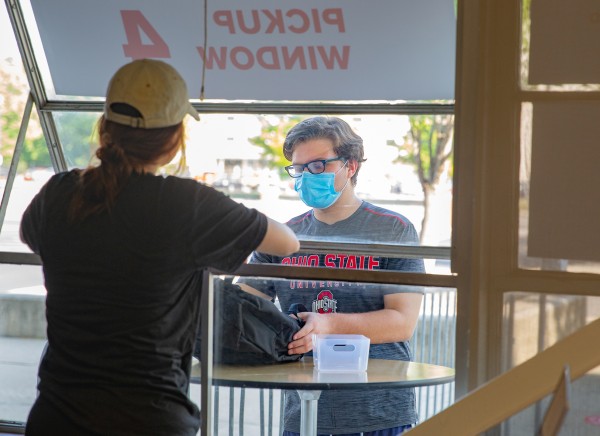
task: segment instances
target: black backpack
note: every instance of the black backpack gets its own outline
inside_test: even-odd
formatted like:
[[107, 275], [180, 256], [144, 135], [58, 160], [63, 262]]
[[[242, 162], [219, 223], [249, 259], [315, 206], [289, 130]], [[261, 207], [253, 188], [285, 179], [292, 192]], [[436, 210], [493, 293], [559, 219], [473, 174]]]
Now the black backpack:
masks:
[[[297, 361], [303, 354], [287, 355], [287, 344], [292, 340], [292, 336], [301, 328], [302, 322], [280, 311], [273, 302], [244, 291], [237, 285], [233, 284], [228, 280], [215, 279], [214, 286], [214, 340], [213, 355], [215, 363], [232, 364], [268, 364]], [[200, 360], [201, 350], [201, 332], [196, 337], [194, 356]]]

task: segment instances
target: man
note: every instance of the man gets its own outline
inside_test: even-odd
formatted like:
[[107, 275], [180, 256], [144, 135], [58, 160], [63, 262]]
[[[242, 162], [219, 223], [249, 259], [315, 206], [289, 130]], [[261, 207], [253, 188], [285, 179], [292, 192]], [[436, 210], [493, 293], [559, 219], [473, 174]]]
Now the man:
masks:
[[[418, 237], [413, 225], [404, 216], [361, 200], [355, 193], [358, 173], [364, 158], [363, 141], [344, 120], [333, 117], [313, 117], [300, 122], [288, 132], [283, 148], [285, 157], [293, 163], [285, 168], [295, 182], [295, 189], [304, 203], [312, 209], [286, 223], [302, 239], [372, 243], [418, 244]], [[412, 335], [418, 318], [422, 294], [391, 285], [367, 285], [358, 283], [321, 281], [274, 281], [264, 282], [245, 280], [273, 299], [277, 296], [284, 312], [294, 303], [301, 303], [310, 311], [297, 314], [306, 323], [288, 346], [290, 354], [308, 353], [313, 349], [312, 334], [361, 334], [371, 338], [370, 358], [411, 360], [411, 353], [408, 342]], [[411, 427], [417, 420], [413, 389], [367, 390], [323, 391], [318, 403], [318, 434], [359, 434], [374, 436], [396, 435]], [[304, 252], [281, 257], [254, 252], [251, 263], [271, 263], [353, 269], [390, 270], [424, 272], [422, 259], [385, 258], [368, 255], [313, 254]], [[284, 436], [299, 435], [300, 419], [300, 399], [295, 391], [286, 392], [284, 427]]]

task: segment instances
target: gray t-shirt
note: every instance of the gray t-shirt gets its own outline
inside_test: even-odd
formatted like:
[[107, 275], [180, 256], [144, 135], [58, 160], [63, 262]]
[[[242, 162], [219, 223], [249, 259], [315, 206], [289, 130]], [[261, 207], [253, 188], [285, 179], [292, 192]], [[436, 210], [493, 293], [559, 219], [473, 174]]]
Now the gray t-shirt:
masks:
[[[415, 407], [414, 389], [380, 389], [372, 390], [323, 391], [318, 402], [318, 433], [335, 434], [377, 430], [415, 423], [417, 419]], [[414, 288], [408, 288], [402, 286], [328, 281], [294, 280], [290, 281], [245, 279], [245, 281], [273, 298], [277, 297], [284, 312], [293, 303], [302, 303], [311, 311], [319, 313], [357, 313], [384, 309], [383, 295], [402, 292], [415, 292]], [[371, 243], [395, 243], [405, 245], [418, 245], [418, 236], [411, 222], [402, 215], [364, 201], [357, 211], [347, 219], [330, 225], [317, 220], [312, 210], [290, 220], [287, 224], [301, 239]], [[328, 253], [314, 254], [302, 252], [284, 258], [257, 253], [252, 254], [251, 263], [270, 263], [352, 269], [387, 270], [414, 272], [424, 272], [423, 259], [405, 258], [387, 258], [368, 255]], [[380, 344], [371, 344], [369, 357], [398, 360], [411, 360], [412, 355], [408, 341]], [[285, 409], [284, 430], [299, 432], [300, 424], [300, 399], [296, 391], [287, 391], [285, 397]]]

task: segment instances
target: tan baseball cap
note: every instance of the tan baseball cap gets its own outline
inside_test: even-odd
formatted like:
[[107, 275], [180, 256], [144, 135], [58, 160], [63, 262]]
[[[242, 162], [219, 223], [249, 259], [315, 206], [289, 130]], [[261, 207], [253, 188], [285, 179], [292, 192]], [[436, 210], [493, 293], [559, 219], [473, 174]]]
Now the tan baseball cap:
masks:
[[[178, 72], [170, 65], [162, 61], [147, 59], [133, 61], [123, 66], [115, 73], [109, 83], [106, 96], [104, 115], [107, 120], [137, 128], [156, 128], [172, 126], [181, 123], [187, 113], [199, 121], [199, 114], [190, 103], [186, 83]], [[138, 111], [141, 116], [122, 110], [124, 104]]]

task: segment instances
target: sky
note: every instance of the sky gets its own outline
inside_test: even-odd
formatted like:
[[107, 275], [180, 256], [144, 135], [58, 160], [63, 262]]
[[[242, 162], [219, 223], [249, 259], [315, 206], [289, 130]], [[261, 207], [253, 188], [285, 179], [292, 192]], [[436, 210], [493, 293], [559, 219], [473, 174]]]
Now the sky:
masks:
[[16, 43], [12, 28], [12, 26], [8, 17], [8, 14], [4, 5], [0, 6], [0, 61], [8, 57], [20, 57], [19, 52]]

